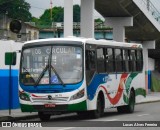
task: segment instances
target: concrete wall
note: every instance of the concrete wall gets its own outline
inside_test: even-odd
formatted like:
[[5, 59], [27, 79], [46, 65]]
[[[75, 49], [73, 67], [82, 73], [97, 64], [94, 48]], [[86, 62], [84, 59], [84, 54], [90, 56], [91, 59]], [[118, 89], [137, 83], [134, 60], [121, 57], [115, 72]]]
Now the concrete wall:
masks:
[[147, 10], [147, 6], [143, 0], [133, 0], [133, 2], [140, 8], [138, 9], [142, 9], [141, 10], [149, 20], [156, 28], [160, 33], [160, 23], [158, 22], [157, 21], [153, 16], [152, 12], [153, 13], [155, 13], [149, 10]]
[[152, 70], [154, 70], [155, 66], [155, 60], [150, 58], [148, 58], [148, 49], [155, 49], [155, 41], [145, 41], [141, 44], [143, 45], [144, 59], [145, 71]]
[[151, 58], [148, 58], [148, 70], [152, 70], [151, 71], [155, 70], [155, 60]]
[[147, 93], [150, 92], [151, 88], [151, 74], [150, 76], [151, 73], [149, 72], [155, 69], [155, 60], [150, 58], [148, 58], [148, 49], [155, 49], [155, 41], [145, 41], [142, 43], [143, 47], [143, 52], [144, 60], [145, 74], [145, 84]]

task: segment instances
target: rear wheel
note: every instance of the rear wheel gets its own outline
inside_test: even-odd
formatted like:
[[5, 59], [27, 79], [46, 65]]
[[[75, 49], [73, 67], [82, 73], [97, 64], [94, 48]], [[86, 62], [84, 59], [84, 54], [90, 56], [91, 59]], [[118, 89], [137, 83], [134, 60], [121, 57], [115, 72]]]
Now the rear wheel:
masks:
[[135, 102], [135, 96], [134, 91], [131, 91], [130, 94], [129, 100], [129, 104], [126, 106], [121, 106], [117, 107], [117, 111], [120, 113], [133, 113], [134, 112]]
[[41, 121], [46, 121], [50, 120], [51, 115], [49, 114], [45, 114], [42, 112], [38, 112], [38, 115]]
[[133, 91], [131, 91], [129, 100], [129, 104], [125, 107], [128, 107], [126, 108], [128, 113], [133, 113], [134, 112], [135, 104], [135, 95]]

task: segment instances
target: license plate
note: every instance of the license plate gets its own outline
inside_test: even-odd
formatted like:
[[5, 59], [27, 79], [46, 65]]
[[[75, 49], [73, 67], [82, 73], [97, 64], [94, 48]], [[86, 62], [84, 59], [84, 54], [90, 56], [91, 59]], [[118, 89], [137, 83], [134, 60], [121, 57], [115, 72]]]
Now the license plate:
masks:
[[53, 108], [57, 105], [53, 104], [45, 104], [45, 106], [44, 104], [45, 108]]

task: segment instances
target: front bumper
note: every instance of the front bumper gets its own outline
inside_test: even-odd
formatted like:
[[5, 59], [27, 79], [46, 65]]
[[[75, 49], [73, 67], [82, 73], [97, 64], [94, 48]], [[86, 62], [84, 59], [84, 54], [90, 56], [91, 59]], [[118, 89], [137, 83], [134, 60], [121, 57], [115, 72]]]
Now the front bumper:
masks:
[[87, 106], [86, 101], [82, 101], [82, 102], [74, 104], [66, 104], [60, 105], [58, 104], [54, 106], [56, 107], [53, 107], [45, 108], [45, 105], [32, 105], [20, 104], [21, 108], [21, 111], [24, 112], [36, 112], [40, 111], [47, 112], [70, 112], [81, 111], [85, 111], [87, 110]]

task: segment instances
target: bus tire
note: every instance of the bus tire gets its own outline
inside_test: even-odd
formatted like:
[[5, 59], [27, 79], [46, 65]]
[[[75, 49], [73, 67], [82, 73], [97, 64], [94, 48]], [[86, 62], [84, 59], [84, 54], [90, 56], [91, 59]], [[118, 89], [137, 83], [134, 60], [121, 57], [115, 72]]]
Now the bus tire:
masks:
[[135, 94], [133, 90], [131, 90], [129, 100], [129, 104], [125, 106], [121, 106], [117, 107], [118, 114], [119, 113], [133, 113], [134, 112], [135, 102]]
[[88, 116], [88, 112], [82, 111], [78, 112], [77, 111], [77, 115], [81, 118], [84, 119], [82, 118], [87, 118]]
[[117, 109], [118, 113], [126, 113], [126, 106], [121, 106], [117, 107]]
[[129, 99], [129, 103], [126, 107], [126, 112], [129, 113], [133, 113], [134, 112], [135, 104], [135, 94], [133, 90], [131, 90]]
[[104, 113], [104, 96], [102, 92], [100, 92], [97, 99], [97, 109], [92, 111], [91, 113], [91, 117], [95, 119], [101, 117]]
[[45, 114], [42, 112], [38, 112], [38, 115], [41, 121], [46, 121], [50, 120], [51, 115], [49, 114]]

